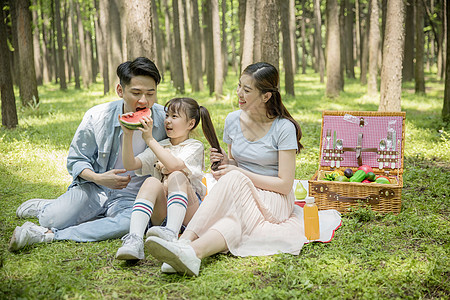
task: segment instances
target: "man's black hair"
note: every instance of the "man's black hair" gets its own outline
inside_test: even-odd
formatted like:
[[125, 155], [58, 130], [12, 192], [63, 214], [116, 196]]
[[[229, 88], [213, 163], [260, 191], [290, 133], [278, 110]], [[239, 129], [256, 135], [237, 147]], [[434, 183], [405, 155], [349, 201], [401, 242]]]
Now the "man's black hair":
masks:
[[161, 76], [158, 69], [154, 63], [149, 59], [145, 57], [139, 57], [132, 61], [127, 61], [119, 65], [117, 69], [117, 76], [119, 77], [120, 83], [123, 87], [129, 84], [132, 78], [136, 76], [148, 76], [152, 77], [155, 81], [157, 86], [161, 80]]

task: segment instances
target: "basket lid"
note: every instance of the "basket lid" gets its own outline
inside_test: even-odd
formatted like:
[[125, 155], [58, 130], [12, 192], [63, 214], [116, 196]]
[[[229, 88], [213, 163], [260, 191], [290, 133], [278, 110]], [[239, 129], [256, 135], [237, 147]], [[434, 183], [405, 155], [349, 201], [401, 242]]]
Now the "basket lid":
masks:
[[[320, 142], [320, 152], [319, 169], [328, 170], [332, 169], [330, 157], [339, 155], [340, 163], [340, 168], [357, 168], [363, 164], [371, 166], [375, 170], [381, 172], [395, 170], [400, 173], [403, 173], [403, 165], [405, 133], [405, 112], [379, 112], [357, 111], [323, 111], [322, 120], [322, 126]], [[385, 154], [381, 155], [380, 141], [383, 140], [386, 142], [388, 131], [395, 135], [390, 149], [384, 148]], [[333, 153], [333, 145], [336, 138], [342, 140], [343, 148], [343, 154], [329, 154], [329, 148]], [[379, 169], [380, 159], [387, 158], [392, 160], [383, 164], [383, 168]], [[386, 158], [386, 153], [393, 153], [395, 150], [396, 155], [392, 154]], [[327, 131], [329, 135], [327, 139]]]

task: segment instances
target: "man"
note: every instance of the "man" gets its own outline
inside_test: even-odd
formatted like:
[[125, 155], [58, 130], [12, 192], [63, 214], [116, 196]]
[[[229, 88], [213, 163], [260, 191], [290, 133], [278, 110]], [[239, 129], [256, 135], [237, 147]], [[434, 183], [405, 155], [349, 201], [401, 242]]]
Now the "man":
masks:
[[[146, 58], [140, 57], [132, 61], [127, 61], [118, 66], [117, 72], [120, 82], [116, 88], [116, 93], [123, 99], [98, 105], [88, 110], [77, 130], [70, 146], [67, 162], [68, 171], [74, 178], [66, 193], [54, 200], [34, 199], [26, 201], [16, 211], [18, 218], [37, 217], [41, 226], [28, 222], [15, 229], [9, 245], [9, 250], [14, 251], [35, 243], [57, 240], [72, 240], [80, 242], [97, 241], [121, 237], [128, 232], [132, 207], [139, 188], [147, 177], [138, 177], [132, 172], [127, 172], [123, 167], [121, 150], [122, 146], [122, 131], [118, 119], [119, 115], [151, 107], [154, 124], [153, 135], [157, 141], [167, 138], [164, 127], [165, 114], [163, 105], [157, 104], [157, 86], [161, 79], [159, 71], [153, 62]], [[141, 132], [136, 130], [133, 137], [134, 153], [139, 155], [146, 147]]]

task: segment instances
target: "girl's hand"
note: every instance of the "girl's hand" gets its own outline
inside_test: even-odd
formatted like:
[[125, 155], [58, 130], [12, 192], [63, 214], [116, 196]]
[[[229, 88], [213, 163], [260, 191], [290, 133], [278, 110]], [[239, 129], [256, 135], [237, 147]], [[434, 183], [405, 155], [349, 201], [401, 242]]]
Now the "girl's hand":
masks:
[[222, 151], [220, 152], [215, 148], [210, 148], [210, 162], [212, 163], [221, 161], [221, 165], [225, 165], [229, 164], [229, 160], [224, 149], [223, 148], [219, 149]]
[[129, 129], [124, 126], [123, 125], [120, 121], [120, 118], [121, 116], [130, 114], [132, 113], [125, 113], [127, 114], [120, 115], [118, 116], [119, 120], [119, 123], [121, 127], [124, 134], [127, 135], [131, 135], [133, 132], [133, 130]]
[[229, 172], [233, 170], [238, 170], [237, 166], [227, 164], [225, 165], [223, 164], [218, 167], [217, 171], [210, 170], [213, 176], [216, 180], [218, 180]]
[[143, 117], [140, 121], [143, 126], [143, 128], [138, 128], [142, 133], [142, 138], [146, 141], [154, 140], [153, 139], [152, 131], [153, 127], [153, 119], [149, 117]]

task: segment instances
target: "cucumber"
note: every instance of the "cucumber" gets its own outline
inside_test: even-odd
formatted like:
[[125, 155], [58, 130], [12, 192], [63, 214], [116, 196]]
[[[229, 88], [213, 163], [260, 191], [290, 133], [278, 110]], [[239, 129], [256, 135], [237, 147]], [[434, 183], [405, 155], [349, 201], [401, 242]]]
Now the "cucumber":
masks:
[[365, 179], [367, 175], [365, 171], [361, 170], [357, 170], [350, 179], [350, 182], [361, 182]]

